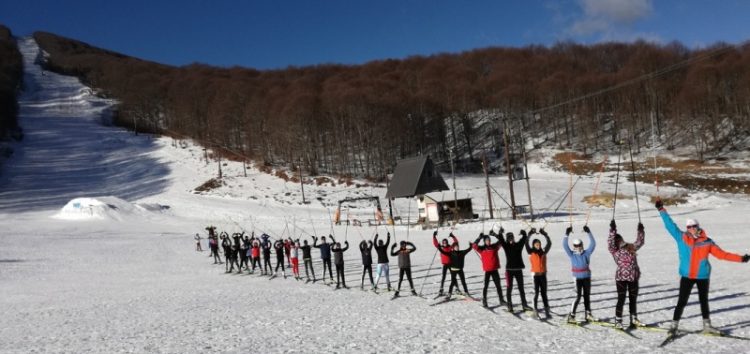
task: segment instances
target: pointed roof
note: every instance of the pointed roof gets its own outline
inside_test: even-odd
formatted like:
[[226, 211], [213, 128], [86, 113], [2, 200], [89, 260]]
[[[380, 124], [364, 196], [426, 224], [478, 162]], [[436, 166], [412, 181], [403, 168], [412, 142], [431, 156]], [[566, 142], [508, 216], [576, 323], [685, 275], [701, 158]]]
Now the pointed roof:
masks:
[[441, 191], [449, 189], [442, 177], [435, 169], [434, 163], [428, 156], [424, 155], [400, 160], [397, 165], [385, 198], [392, 198], [411, 197], [437, 191]]

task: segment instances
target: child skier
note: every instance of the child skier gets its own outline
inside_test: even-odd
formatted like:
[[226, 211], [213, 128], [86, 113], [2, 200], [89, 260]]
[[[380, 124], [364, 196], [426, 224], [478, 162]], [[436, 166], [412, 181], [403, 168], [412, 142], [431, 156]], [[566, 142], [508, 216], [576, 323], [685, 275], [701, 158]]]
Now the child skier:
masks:
[[395, 243], [392, 247], [391, 256], [398, 256], [399, 274], [399, 280], [397, 289], [394, 294], [394, 297], [398, 297], [400, 292], [401, 285], [404, 277], [406, 275], [413, 295], [417, 295], [413, 283], [411, 271], [411, 265], [410, 254], [416, 251], [416, 247], [413, 243], [405, 241], [400, 241], [400, 249], [396, 249], [397, 245]]
[[[499, 237], [495, 235], [494, 231], [490, 231], [490, 234], [498, 238], [497, 243], [492, 243], [490, 237], [481, 233], [472, 245], [473, 248], [480, 256], [484, 273], [483, 299], [482, 303], [484, 307], [488, 307], [487, 302], [487, 295], [490, 279], [492, 280], [496, 288], [501, 306], [505, 304], [505, 300], [503, 299], [499, 273], [498, 270], [500, 267], [498, 252], [502, 244]], [[499, 233], [503, 233], [502, 227]], [[482, 241], [483, 245], [479, 246]]]
[[290, 256], [292, 268], [293, 275], [296, 281], [301, 279], [299, 271], [299, 253], [300, 247], [299, 242], [293, 242], [290, 252]]
[[614, 218], [610, 224], [610, 231], [608, 239], [608, 250], [612, 255], [617, 266], [615, 277], [617, 293], [617, 299], [615, 315], [615, 328], [619, 329], [623, 329], [622, 318], [624, 303], [627, 295], [629, 300], [630, 326], [632, 328], [644, 325], [638, 320], [637, 311], [637, 301], [639, 286], [640, 270], [637, 261], [637, 251], [643, 246], [645, 239], [644, 227], [642, 223], [638, 223], [636, 241], [632, 244], [624, 242], [623, 237], [617, 233], [617, 227]]
[[334, 245], [331, 251], [332, 251], [334, 259], [334, 264], [336, 268], [336, 289], [339, 289], [342, 284], [344, 288], [348, 289], [345, 282], [344, 265], [343, 253], [349, 249], [349, 245], [348, 241], [344, 241], [345, 247], [341, 249], [341, 244], [337, 242]]
[[361, 253], [363, 269], [361, 280], [361, 284], [360, 289], [364, 290], [364, 286], [365, 274], [368, 273], [371, 284], [371, 287], [374, 291], [375, 287], [375, 283], [373, 279], [372, 264], [372, 256], [373, 242], [368, 240], [368, 241], [363, 240], [359, 245], [359, 248]]
[[203, 251], [201, 245], [200, 241], [201, 239], [200, 235], [197, 233], [196, 233], [194, 238], [196, 241], [196, 250], [197, 252], [201, 252]]
[[380, 278], [384, 275], [386, 279], [387, 286], [387, 290], [391, 292], [391, 285], [389, 277], [389, 265], [388, 250], [388, 246], [390, 242], [390, 233], [387, 233], [387, 239], [385, 243], [381, 240], [378, 240], [378, 236], [377, 233], [374, 239], [376, 254], [377, 252], [378, 263], [376, 271], [377, 274], [375, 282], [375, 290], [377, 290]]
[[[439, 244], [437, 238], [438, 231], [434, 231], [433, 236], [433, 244], [438, 250], [442, 250], [446, 252], [451, 252], [452, 248], [452, 245], [459, 243], [457, 239], [451, 232], [449, 236], [451, 239], [450, 245], [448, 239], [444, 238]], [[450, 257], [443, 252], [441, 252], [442, 275], [440, 285], [438, 296], [442, 296], [444, 292], [444, 284], [448, 270], [449, 270]]]
[[261, 244], [261, 248], [263, 255], [263, 260], [262, 275], [270, 275], [273, 268], [271, 261], [271, 250], [273, 246], [269, 240], [270, 236], [264, 234], [260, 236], [262, 240]]
[[735, 262], [746, 262], [750, 261], [750, 254], [742, 256], [724, 251], [714, 242], [700, 226], [697, 220], [689, 218], [686, 222], [687, 231], [680, 230], [665, 209], [662, 201], [657, 198], [655, 205], [659, 212], [665, 227], [677, 244], [679, 259], [680, 286], [678, 300], [673, 316], [673, 320], [670, 329], [670, 336], [677, 333], [680, 319], [694, 285], [697, 285], [703, 323], [703, 332], [709, 334], [720, 334], [720, 331], [711, 325], [708, 297], [711, 268], [708, 258], [709, 254], [723, 260]]
[[547, 255], [551, 247], [551, 241], [548, 235], [544, 229], [540, 229], [539, 233], [545, 238], [546, 244], [543, 248], [542, 243], [538, 238], [532, 240], [531, 235], [535, 233], [535, 229], [531, 229], [528, 240], [526, 244], [526, 248], [531, 266], [531, 271], [533, 276], [535, 296], [534, 297], [534, 309], [538, 317], [538, 299], [541, 294], [544, 307], [546, 319], [550, 319], [550, 309], [547, 296], [547, 279], [546, 275], [547, 267]]
[[281, 268], [282, 274], [284, 279], [286, 279], [284, 260], [285, 248], [284, 241], [278, 240], [274, 242], [274, 248], [276, 255], [276, 259], [277, 263], [273, 273], [273, 277], [277, 276], [279, 268]]
[[251, 237], [251, 257], [252, 269], [250, 273], [253, 274], [255, 270], [256, 266], [262, 271], [262, 268], [260, 260], [261, 252], [261, 243], [257, 240], [253, 234]]
[[499, 239], [506, 256], [506, 300], [508, 311], [513, 313], [512, 293], [514, 280], [518, 285], [519, 293], [522, 305], [522, 309], [526, 311], [531, 310], [527, 303], [525, 296], [525, 292], [523, 280], [523, 270], [525, 266], [523, 259], [522, 253], [525, 247], [527, 235], [525, 230], [520, 230], [521, 238], [517, 243], [512, 232], [507, 232], [505, 241]]
[[581, 239], [573, 239], [573, 244], [574, 250], [571, 250], [568, 243], [568, 239], [573, 230], [572, 226], [567, 228], [563, 240], [563, 248], [570, 259], [572, 268], [572, 274], [576, 282], [576, 299], [573, 304], [567, 319], [569, 323], [575, 323], [576, 312], [582, 295], [584, 299], [585, 317], [585, 321], [598, 321], [593, 316], [591, 312], [590, 301], [591, 277], [590, 264], [590, 258], [596, 247], [596, 241], [588, 226], [584, 226], [583, 231], [588, 234], [590, 245], [586, 250]]
[[442, 248], [438, 248], [438, 250], [441, 254], [449, 257], [449, 267], [451, 275], [451, 280], [448, 293], [446, 300], [451, 298], [454, 287], [458, 290], [459, 287], [457, 279], [459, 276], [464, 290], [465, 296], [470, 296], [465, 279], [465, 275], [463, 269], [465, 261], [465, 257], [472, 249], [471, 243], [469, 243], [469, 247], [464, 250], [460, 250], [460, 247], [458, 243], [454, 243], [450, 252], [446, 252]]

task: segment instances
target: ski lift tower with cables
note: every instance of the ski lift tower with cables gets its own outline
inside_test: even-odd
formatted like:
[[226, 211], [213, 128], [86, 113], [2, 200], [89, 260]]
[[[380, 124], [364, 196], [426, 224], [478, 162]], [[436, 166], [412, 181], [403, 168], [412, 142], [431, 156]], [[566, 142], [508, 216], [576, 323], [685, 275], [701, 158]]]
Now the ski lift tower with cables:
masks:
[[[503, 121], [502, 133], [504, 149], [505, 165], [508, 178], [512, 219], [516, 220], [519, 214], [524, 214], [528, 213], [533, 221], [534, 217], [528, 169], [525, 140], [520, 132], [515, 140], [512, 137], [511, 130], [506, 121]], [[528, 204], [524, 205], [516, 205], [514, 184], [521, 181], [526, 181]]]

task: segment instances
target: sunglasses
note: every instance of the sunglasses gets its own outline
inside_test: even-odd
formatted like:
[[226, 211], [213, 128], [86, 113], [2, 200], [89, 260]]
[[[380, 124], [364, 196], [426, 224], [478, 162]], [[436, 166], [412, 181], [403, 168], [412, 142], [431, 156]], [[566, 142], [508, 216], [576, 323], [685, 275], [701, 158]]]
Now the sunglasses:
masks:
[[688, 229], [698, 228], [698, 225], [691, 225], [687, 226], [687, 230]]

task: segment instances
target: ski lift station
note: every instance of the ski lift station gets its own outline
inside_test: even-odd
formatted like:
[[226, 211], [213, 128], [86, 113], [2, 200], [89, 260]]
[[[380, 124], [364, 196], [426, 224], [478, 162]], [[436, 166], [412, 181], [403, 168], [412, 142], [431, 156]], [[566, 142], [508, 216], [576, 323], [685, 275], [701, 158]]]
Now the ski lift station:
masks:
[[417, 222], [425, 226], [437, 224], [450, 220], [457, 222], [461, 219], [473, 218], [471, 198], [466, 193], [461, 193], [458, 197], [454, 197], [455, 192], [442, 193], [450, 190], [442, 177], [436, 170], [433, 162], [429, 157], [424, 155], [400, 160], [395, 168], [392, 180], [390, 182], [386, 196], [389, 200], [396, 198], [416, 198], [419, 212], [417, 218]]

